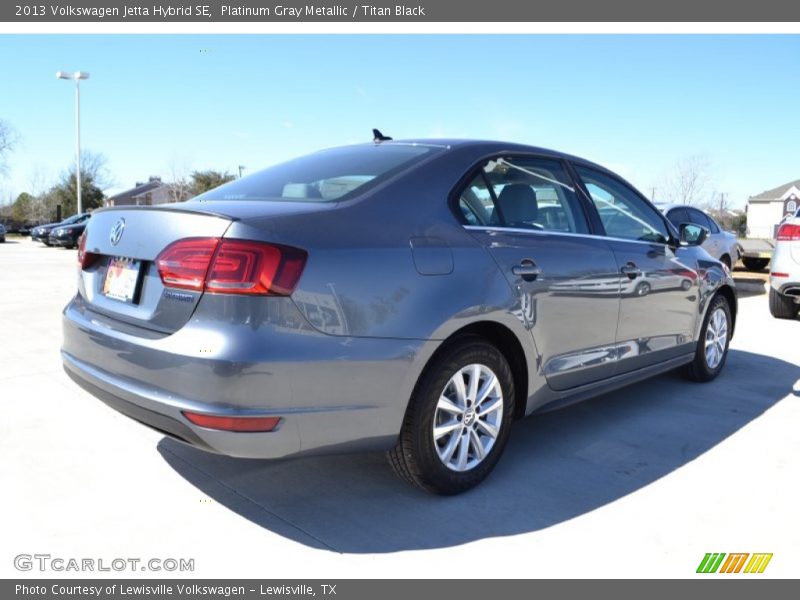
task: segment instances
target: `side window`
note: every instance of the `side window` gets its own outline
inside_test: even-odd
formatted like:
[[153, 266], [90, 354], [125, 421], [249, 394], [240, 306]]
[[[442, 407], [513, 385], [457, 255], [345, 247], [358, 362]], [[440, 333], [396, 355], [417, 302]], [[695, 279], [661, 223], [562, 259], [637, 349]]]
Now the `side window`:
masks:
[[588, 225], [573, 186], [560, 161], [556, 160], [510, 156], [489, 160], [461, 194], [459, 205], [467, 223], [500, 227], [571, 233], [588, 233]]
[[687, 208], [687, 212], [689, 213], [689, 218], [691, 222], [702, 226], [710, 230], [712, 229], [710, 221], [706, 215], [702, 212], [696, 209], [691, 208]]
[[662, 243], [667, 243], [670, 238], [668, 227], [658, 211], [641, 198], [635, 191], [620, 181], [603, 173], [581, 166], [575, 167], [584, 183], [596, 208], [608, 236], [639, 241]]
[[680, 224], [689, 222], [689, 219], [685, 209], [683, 208], [676, 208], [668, 211], [667, 216], [668, 220], [674, 225], [676, 229], [679, 228]]
[[712, 234], [716, 234], [720, 232], [720, 229], [718, 225], [713, 218], [709, 217], [708, 218], [711, 228], [711, 232]]
[[479, 173], [462, 192], [459, 201], [459, 208], [465, 219], [468, 225], [483, 226], [496, 226], [500, 224], [498, 216], [495, 210], [495, 203], [487, 181], [483, 174]]

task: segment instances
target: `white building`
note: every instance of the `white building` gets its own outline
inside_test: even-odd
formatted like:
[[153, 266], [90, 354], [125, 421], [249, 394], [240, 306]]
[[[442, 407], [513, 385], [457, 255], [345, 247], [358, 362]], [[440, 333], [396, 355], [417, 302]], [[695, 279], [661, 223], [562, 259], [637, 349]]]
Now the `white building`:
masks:
[[783, 217], [787, 214], [795, 212], [800, 204], [800, 180], [796, 180], [773, 189], [761, 193], [748, 199], [747, 210], [747, 236], [751, 238], [775, 238], [777, 227]]

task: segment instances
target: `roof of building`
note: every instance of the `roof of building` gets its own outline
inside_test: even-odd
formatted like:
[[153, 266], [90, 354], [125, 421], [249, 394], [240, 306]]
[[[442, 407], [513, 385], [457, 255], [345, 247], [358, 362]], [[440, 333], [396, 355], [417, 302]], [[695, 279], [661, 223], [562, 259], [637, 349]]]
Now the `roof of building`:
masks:
[[800, 192], [800, 179], [798, 179], [784, 184], [773, 189], [767, 190], [749, 198], [749, 202], [769, 202], [781, 200], [787, 191], [794, 187]]
[[107, 199], [108, 204], [123, 201], [130, 200], [165, 185], [159, 177], [152, 177], [145, 183], [137, 182], [135, 187], [112, 196]]

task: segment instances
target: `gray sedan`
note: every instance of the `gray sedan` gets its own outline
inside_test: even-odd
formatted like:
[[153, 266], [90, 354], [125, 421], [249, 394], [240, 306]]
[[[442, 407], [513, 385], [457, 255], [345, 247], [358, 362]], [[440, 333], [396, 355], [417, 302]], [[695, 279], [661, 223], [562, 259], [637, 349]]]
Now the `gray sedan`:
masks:
[[676, 229], [644, 196], [615, 174], [586, 160], [534, 147], [496, 142], [437, 140], [378, 142], [326, 150], [254, 173], [178, 205], [98, 209], [80, 241], [78, 291], [64, 310], [63, 363], [68, 374], [85, 389], [120, 412], [167, 435], [200, 448], [236, 457], [273, 458], [340, 452], [385, 450], [396, 473], [414, 485], [441, 494], [457, 494], [481, 482], [499, 461], [515, 419], [575, 402], [681, 366], [693, 381], [711, 381], [723, 368], [736, 317], [737, 301], [730, 274], [701, 248], [707, 230], [689, 223]]
[[656, 206], [666, 215], [668, 219], [675, 227], [679, 227], [682, 223], [691, 223], [702, 226], [708, 230], [707, 240], [703, 243], [703, 248], [712, 256], [722, 262], [730, 269], [734, 266], [739, 258], [738, 241], [735, 234], [722, 229], [710, 215], [697, 208], [685, 205], [656, 203]]

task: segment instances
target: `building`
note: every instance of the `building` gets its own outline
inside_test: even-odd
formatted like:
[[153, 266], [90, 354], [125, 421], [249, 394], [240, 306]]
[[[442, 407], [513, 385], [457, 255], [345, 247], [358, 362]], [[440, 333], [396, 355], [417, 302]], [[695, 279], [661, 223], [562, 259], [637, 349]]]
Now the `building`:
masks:
[[105, 202], [105, 206], [145, 206], [169, 203], [172, 201], [170, 197], [170, 186], [162, 182], [160, 177], [150, 177], [147, 183], [137, 182], [135, 187], [110, 197]]
[[795, 212], [800, 204], [800, 180], [795, 180], [749, 198], [747, 206], [747, 235], [751, 238], [774, 238], [781, 219], [787, 214]]

